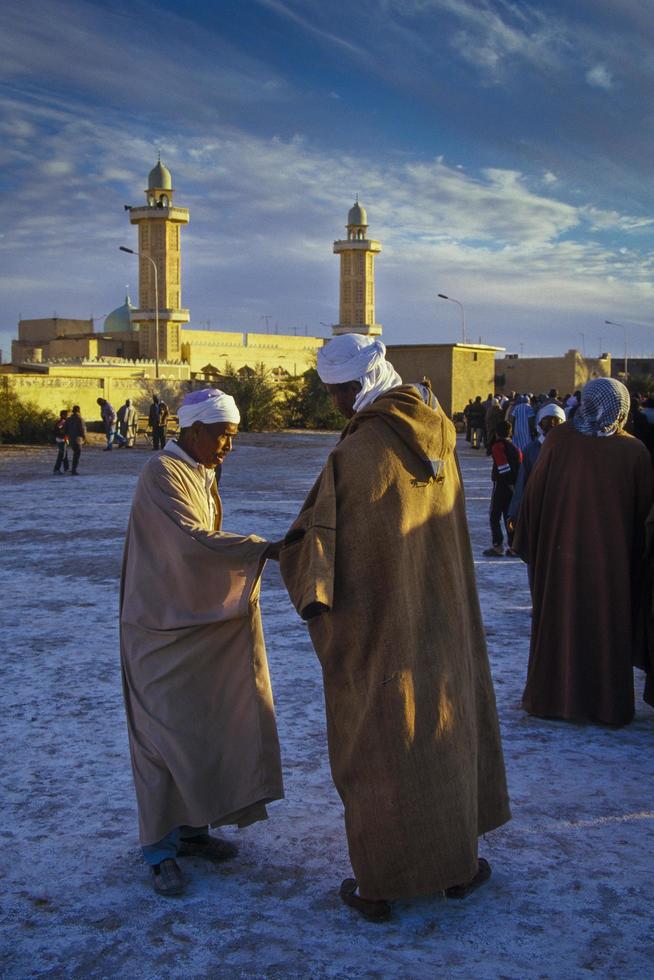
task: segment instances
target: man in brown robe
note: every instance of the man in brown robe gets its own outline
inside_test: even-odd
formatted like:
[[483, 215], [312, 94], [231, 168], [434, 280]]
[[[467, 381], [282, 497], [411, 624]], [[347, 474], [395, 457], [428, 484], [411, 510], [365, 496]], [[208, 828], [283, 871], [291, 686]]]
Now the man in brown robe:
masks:
[[145, 465], [136, 489], [126, 539], [121, 586], [121, 655], [124, 692], [143, 853], [152, 870], [155, 890], [164, 895], [181, 894], [186, 884], [175, 857], [196, 855], [216, 862], [236, 855], [235, 845], [208, 834], [208, 826], [235, 824], [241, 827], [266, 817], [265, 804], [283, 796], [279, 747], [258, 602], [260, 579], [266, 557], [275, 557], [275, 545], [253, 535], [246, 537], [221, 531], [222, 508], [215, 484], [215, 468], [230, 450], [240, 417], [233, 399], [215, 388], [189, 394], [179, 411], [181, 434]]
[[547, 437], [525, 489], [512, 546], [530, 566], [533, 604], [530, 656], [522, 707], [535, 716], [569, 719], [584, 718], [612, 725], [626, 725], [634, 716], [633, 666], [638, 661], [636, 618], [640, 595], [640, 579], [645, 537], [645, 522], [652, 500], [652, 466], [645, 446], [622, 430], [629, 408], [629, 394], [624, 385], [614, 379], [604, 378], [591, 380], [583, 389], [581, 405], [571, 422], [555, 429]]
[[460, 478], [455, 453], [455, 429], [426, 388], [405, 385], [384, 357], [383, 342], [358, 335], [345, 335], [331, 341], [318, 355], [318, 371], [339, 408], [350, 420], [287, 537], [280, 556], [282, 574], [296, 609], [306, 621], [323, 671], [330, 762], [335, 785], [343, 801], [350, 857], [355, 876], [341, 883], [342, 900], [368, 918], [381, 921], [390, 915], [389, 901], [444, 891], [458, 898], [490, 877], [490, 865], [477, 855], [477, 837], [503, 824], [510, 816], [496, 709], [480, 614]]

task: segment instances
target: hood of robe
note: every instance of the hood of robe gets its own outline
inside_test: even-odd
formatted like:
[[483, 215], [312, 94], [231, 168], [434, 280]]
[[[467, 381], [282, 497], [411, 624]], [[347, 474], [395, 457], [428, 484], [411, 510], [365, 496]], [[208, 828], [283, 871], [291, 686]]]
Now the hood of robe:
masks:
[[441, 470], [440, 463], [454, 450], [456, 443], [456, 432], [454, 426], [432, 396], [434, 407], [427, 405], [416, 386], [404, 385], [390, 390], [377, 398], [370, 406], [354, 415], [342, 433], [342, 439], [372, 420], [377, 420], [390, 427], [412, 452], [426, 467], [427, 475], [438, 478]]

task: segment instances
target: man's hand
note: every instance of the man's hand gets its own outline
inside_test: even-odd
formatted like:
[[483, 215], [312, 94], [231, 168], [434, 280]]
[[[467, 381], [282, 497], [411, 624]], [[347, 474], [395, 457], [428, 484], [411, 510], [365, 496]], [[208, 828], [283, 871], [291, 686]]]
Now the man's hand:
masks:
[[264, 558], [272, 560], [279, 561], [280, 552], [282, 547], [284, 544], [284, 539], [273, 542], [269, 542], [268, 546], [264, 554]]

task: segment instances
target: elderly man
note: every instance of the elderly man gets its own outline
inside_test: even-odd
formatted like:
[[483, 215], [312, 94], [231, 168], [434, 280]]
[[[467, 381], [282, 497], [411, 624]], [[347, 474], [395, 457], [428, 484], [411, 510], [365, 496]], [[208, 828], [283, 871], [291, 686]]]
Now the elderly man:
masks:
[[512, 548], [529, 564], [533, 603], [532, 628], [527, 681], [522, 705], [532, 716], [588, 720], [614, 725], [630, 723], [634, 713], [633, 665], [639, 657], [635, 616], [640, 591], [646, 519], [652, 500], [652, 469], [646, 447], [622, 430], [629, 410], [629, 394], [625, 386], [613, 378], [596, 378], [585, 385], [580, 406], [571, 422], [553, 429], [546, 438], [526, 487], [517, 520]]
[[406, 385], [386, 360], [382, 341], [352, 334], [333, 339], [318, 353], [318, 371], [339, 410], [350, 420], [287, 537], [280, 556], [282, 573], [295, 607], [308, 624], [324, 677], [330, 762], [334, 781], [343, 801], [350, 856], [355, 876], [342, 882], [340, 894], [344, 902], [371, 920], [388, 919], [392, 900], [445, 891], [451, 898], [460, 898], [489, 878], [490, 865], [477, 854], [477, 838], [510, 818], [495, 703], [479, 609], [462, 491], [455, 453], [455, 429], [426, 387]]
[[135, 441], [137, 429], [138, 417], [136, 409], [128, 398], [122, 406], [118, 410], [117, 415], [117, 419], [120, 435], [124, 438], [126, 448], [132, 448]]
[[235, 824], [242, 827], [266, 817], [265, 804], [283, 796], [279, 747], [258, 602], [260, 577], [266, 557], [276, 557], [278, 547], [256, 537], [221, 532], [222, 508], [215, 484], [215, 469], [231, 450], [240, 417], [233, 398], [214, 388], [188, 395], [179, 410], [181, 433], [144, 466], [135, 493], [127, 534], [121, 584], [121, 655], [124, 693], [144, 859], [152, 867], [154, 890], [165, 895], [181, 894], [186, 884], [175, 857], [196, 855], [216, 862], [235, 855], [234, 845], [208, 834], [208, 826]]

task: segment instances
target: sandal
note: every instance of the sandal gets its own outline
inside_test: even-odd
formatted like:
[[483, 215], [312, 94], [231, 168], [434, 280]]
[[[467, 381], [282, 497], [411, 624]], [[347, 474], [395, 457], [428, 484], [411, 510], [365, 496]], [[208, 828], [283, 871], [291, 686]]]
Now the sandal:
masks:
[[346, 878], [341, 884], [339, 894], [345, 903], [352, 909], [356, 909], [366, 919], [370, 922], [384, 922], [391, 917], [391, 907], [383, 898], [376, 900], [355, 895], [357, 888], [356, 878]]

